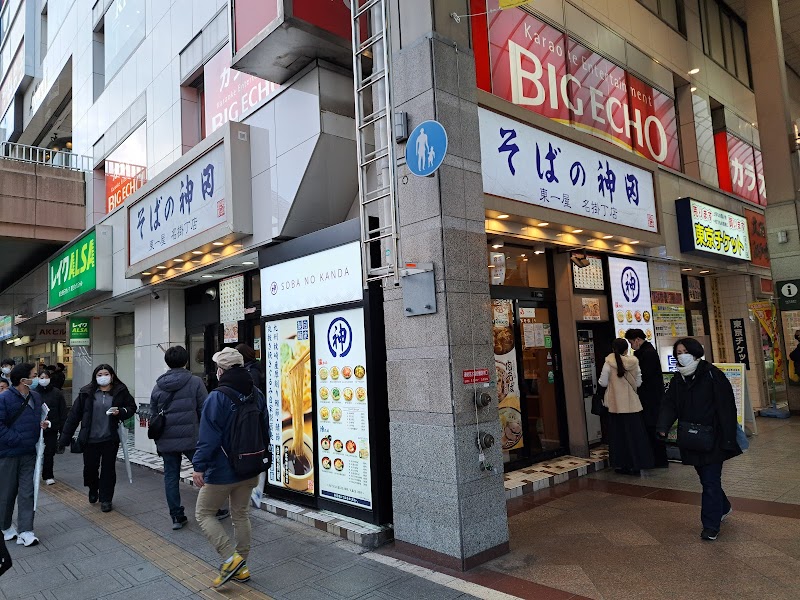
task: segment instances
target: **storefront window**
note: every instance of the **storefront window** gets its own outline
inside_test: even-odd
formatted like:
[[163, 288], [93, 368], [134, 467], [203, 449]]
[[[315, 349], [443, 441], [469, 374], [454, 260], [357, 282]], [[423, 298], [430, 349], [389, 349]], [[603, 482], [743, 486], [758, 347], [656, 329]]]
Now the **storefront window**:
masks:
[[490, 245], [488, 249], [488, 264], [490, 284], [500, 286], [528, 287], [545, 289], [549, 287], [549, 279], [547, 265], [547, 255], [542, 251], [535, 251], [531, 248], [517, 247], [507, 247], [495, 248]]
[[646, 7], [674, 29], [685, 35], [685, 21], [683, 0], [639, 0], [640, 3]]
[[145, 39], [145, 0], [114, 0], [105, 15], [104, 28], [105, 60], [105, 80], [107, 84], [122, 66], [140, 43]]
[[746, 42], [745, 24], [726, 6], [717, 0], [701, 0], [701, 16], [704, 52], [747, 86], [751, 85], [749, 70], [749, 60]]

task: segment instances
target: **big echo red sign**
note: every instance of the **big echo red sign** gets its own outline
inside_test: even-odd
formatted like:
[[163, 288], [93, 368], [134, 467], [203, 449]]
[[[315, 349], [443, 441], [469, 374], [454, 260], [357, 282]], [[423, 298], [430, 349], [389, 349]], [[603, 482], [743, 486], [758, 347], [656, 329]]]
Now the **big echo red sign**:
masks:
[[619, 66], [521, 9], [493, 11], [498, 5], [498, 0], [472, 0], [472, 13], [490, 13], [473, 17], [473, 36], [476, 58], [477, 79], [479, 87], [534, 112], [582, 130], [671, 168], [680, 169], [680, 162], [675, 104], [671, 97], [640, 80]]

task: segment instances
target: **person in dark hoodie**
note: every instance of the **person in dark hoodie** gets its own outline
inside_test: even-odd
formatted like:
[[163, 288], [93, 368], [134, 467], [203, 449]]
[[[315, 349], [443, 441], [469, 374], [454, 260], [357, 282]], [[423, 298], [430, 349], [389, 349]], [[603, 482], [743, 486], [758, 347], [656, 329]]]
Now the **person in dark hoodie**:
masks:
[[78, 444], [83, 449], [84, 469], [84, 485], [89, 489], [88, 496], [91, 505], [100, 501], [102, 512], [109, 512], [114, 509], [112, 503], [116, 481], [116, 459], [120, 443], [118, 424], [136, 414], [136, 404], [126, 385], [118, 379], [112, 367], [107, 364], [101, 364], [94, 369], [91, 382], [82, 388], [70, 411], [59, 441], [59, 447], [63, 447], [70, 443], [79, 423], [81, 427], [78, 438]]
[[42, 474], [42, 478], [48, 486], [56, 483], [54, 476], [54, 457], [57, 451], [58, 439], [67, 417], [67, 409], [65, 400], [61, 391], [52, 384], [53, 371], [46, 369], [40, 369], [38, 377], [38, 386], [37, 390], [43, 402], [49, 408], [48, 419], [53, 426], [44, 432], [45, 447]]
[[179, 484], [182, 456], [192, 459], [197, 442], [199, 426], [203, 405], [208, 395], [203, 381], [185, 368], [188, 362], [188, 352], [183, 346], [173, 346], [166, 350], [164, 358], [169, 370], [158, 378], [156, 384], [151, 393], [150, 414], [155, 415], [164, 409], [165, 419], [164, 432], [156, 442], [157, 449], [164, 462], [164, 481], [166, 497], [174, 530], [182, 529], [188, 521], [181, 503]]
[[56, 363], [54, 369], [48, 369], [51, 370], [51, 385], [58, 390], [62, 390], [66, 380], [66, 366], [62, 363]]
[[249, 372], [254, 384], [263, 392], [265, 392], [264, 382], [266, 378], [263, 364], [256, 357], [255, 349], [243, 343], [238, 345], [234, 348], [242, 355], [244, 362], [244, 368]]
[[[263, 425], [262, 431], [268, 449], [269, 420], [265, 397], [254, 384], [247, 370], [243, 368], [244, 360], [240, 352], [232, 348], [225, 348], [212, 357], [216, 364], [219, 387], [210, 393], [203, 408], [197, 448], [193, 457], [194, 472], [193, 477], [194, 484], [200, 489], [196, 506], [196, 518], [206, 536], [223, 559], [219, 574], [213, 583], [216, 588], [232, 579], [239, 582], [249, 581], [250, 575], [246, 564], [251, 542], [251, 527], [249, 517], [249, 504], [252, 490], [258, 484], [259, 476], [243, 477], [237, 475], [228, 457], [232, 437], [231, 433], [236, 411], [245, 409], [241, 402], [255, 402]], [[225, 530], [215, 517], [216, 509], [229, 498], [236, 542], [234, 546]]]
[[[42, 419], [42, 401], [38, 394], [32, 391], [38, 386], [37, 370], [33, 363], [23, 363], [14, 367], [9, 376], [13, 386], [0, 395], [0, 519], [4, 541], [10, 541], [17, 537], [17, 543], [26, 547], [38, 544], [38, 539], [33, 532], [34, 512], [34, 475], [36, 459], [36, 445], [39, 439], [41, 430], [50, 428], [51, 422]], [[17, 528], [12, 523], [15, 500], [17, 504]]]
[[625, 336], [634, 351], [634, 355], [639, 361], [642, 377], [642, 384], [637, 391], [643, 407], [643, 414], [648, 437], [653, 451], [655, 468], [669, 468], [665, 443], [659, 439], [656, 433], [656, 428], [664, 395], [664, 386], [660, 360], [657, 350], [646, 338], [644, 331], [640, 329], [629, 329]]

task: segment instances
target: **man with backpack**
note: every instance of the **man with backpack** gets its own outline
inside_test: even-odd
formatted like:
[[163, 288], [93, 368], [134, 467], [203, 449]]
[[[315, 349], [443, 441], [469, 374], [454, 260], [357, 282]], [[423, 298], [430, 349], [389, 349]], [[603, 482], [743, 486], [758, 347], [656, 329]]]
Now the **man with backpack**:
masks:
[[[241, 353], [232, 348], [226, 348], [212, 356], [216, 364], [219, 387], [210, 393], [203, 407], [197, 447], [193, 457], [194, 472], [193, 481], [200, 490], [196, 506], [196, 518], [206, 536], [223, 559], [219, 574], [213, 583], [217, 588], [230, 580], [245, 582], [251, 578], [246, 562], [250, 550], [251, 530], [249, 515], [249, 503], [252, 489], [258, 484], [259, 475], [269, 467], [271, 457], [269, 453], [269, 420], [265, 397], [255, 385], [244, 364]], [[236, 542], [235, 546], [216, 517], [217, 509], [229, 498]]]

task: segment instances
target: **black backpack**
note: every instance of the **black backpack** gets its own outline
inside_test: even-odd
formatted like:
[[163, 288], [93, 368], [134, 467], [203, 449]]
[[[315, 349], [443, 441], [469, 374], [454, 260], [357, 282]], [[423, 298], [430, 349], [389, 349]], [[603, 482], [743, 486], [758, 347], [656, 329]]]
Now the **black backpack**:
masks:
[[249, 396], [242, 397], [232, 389], [225, 386], [221, 386], [217, 389], [232, 400], [236, 408], [230, 428], [230, 437], [228, 450], [223, 449], [235, 474], [241, 477], [250, 478], [268, 470], [272, 461], [269, 430], [265, 424], [257, 400], [258, 393], [255, 387]]

